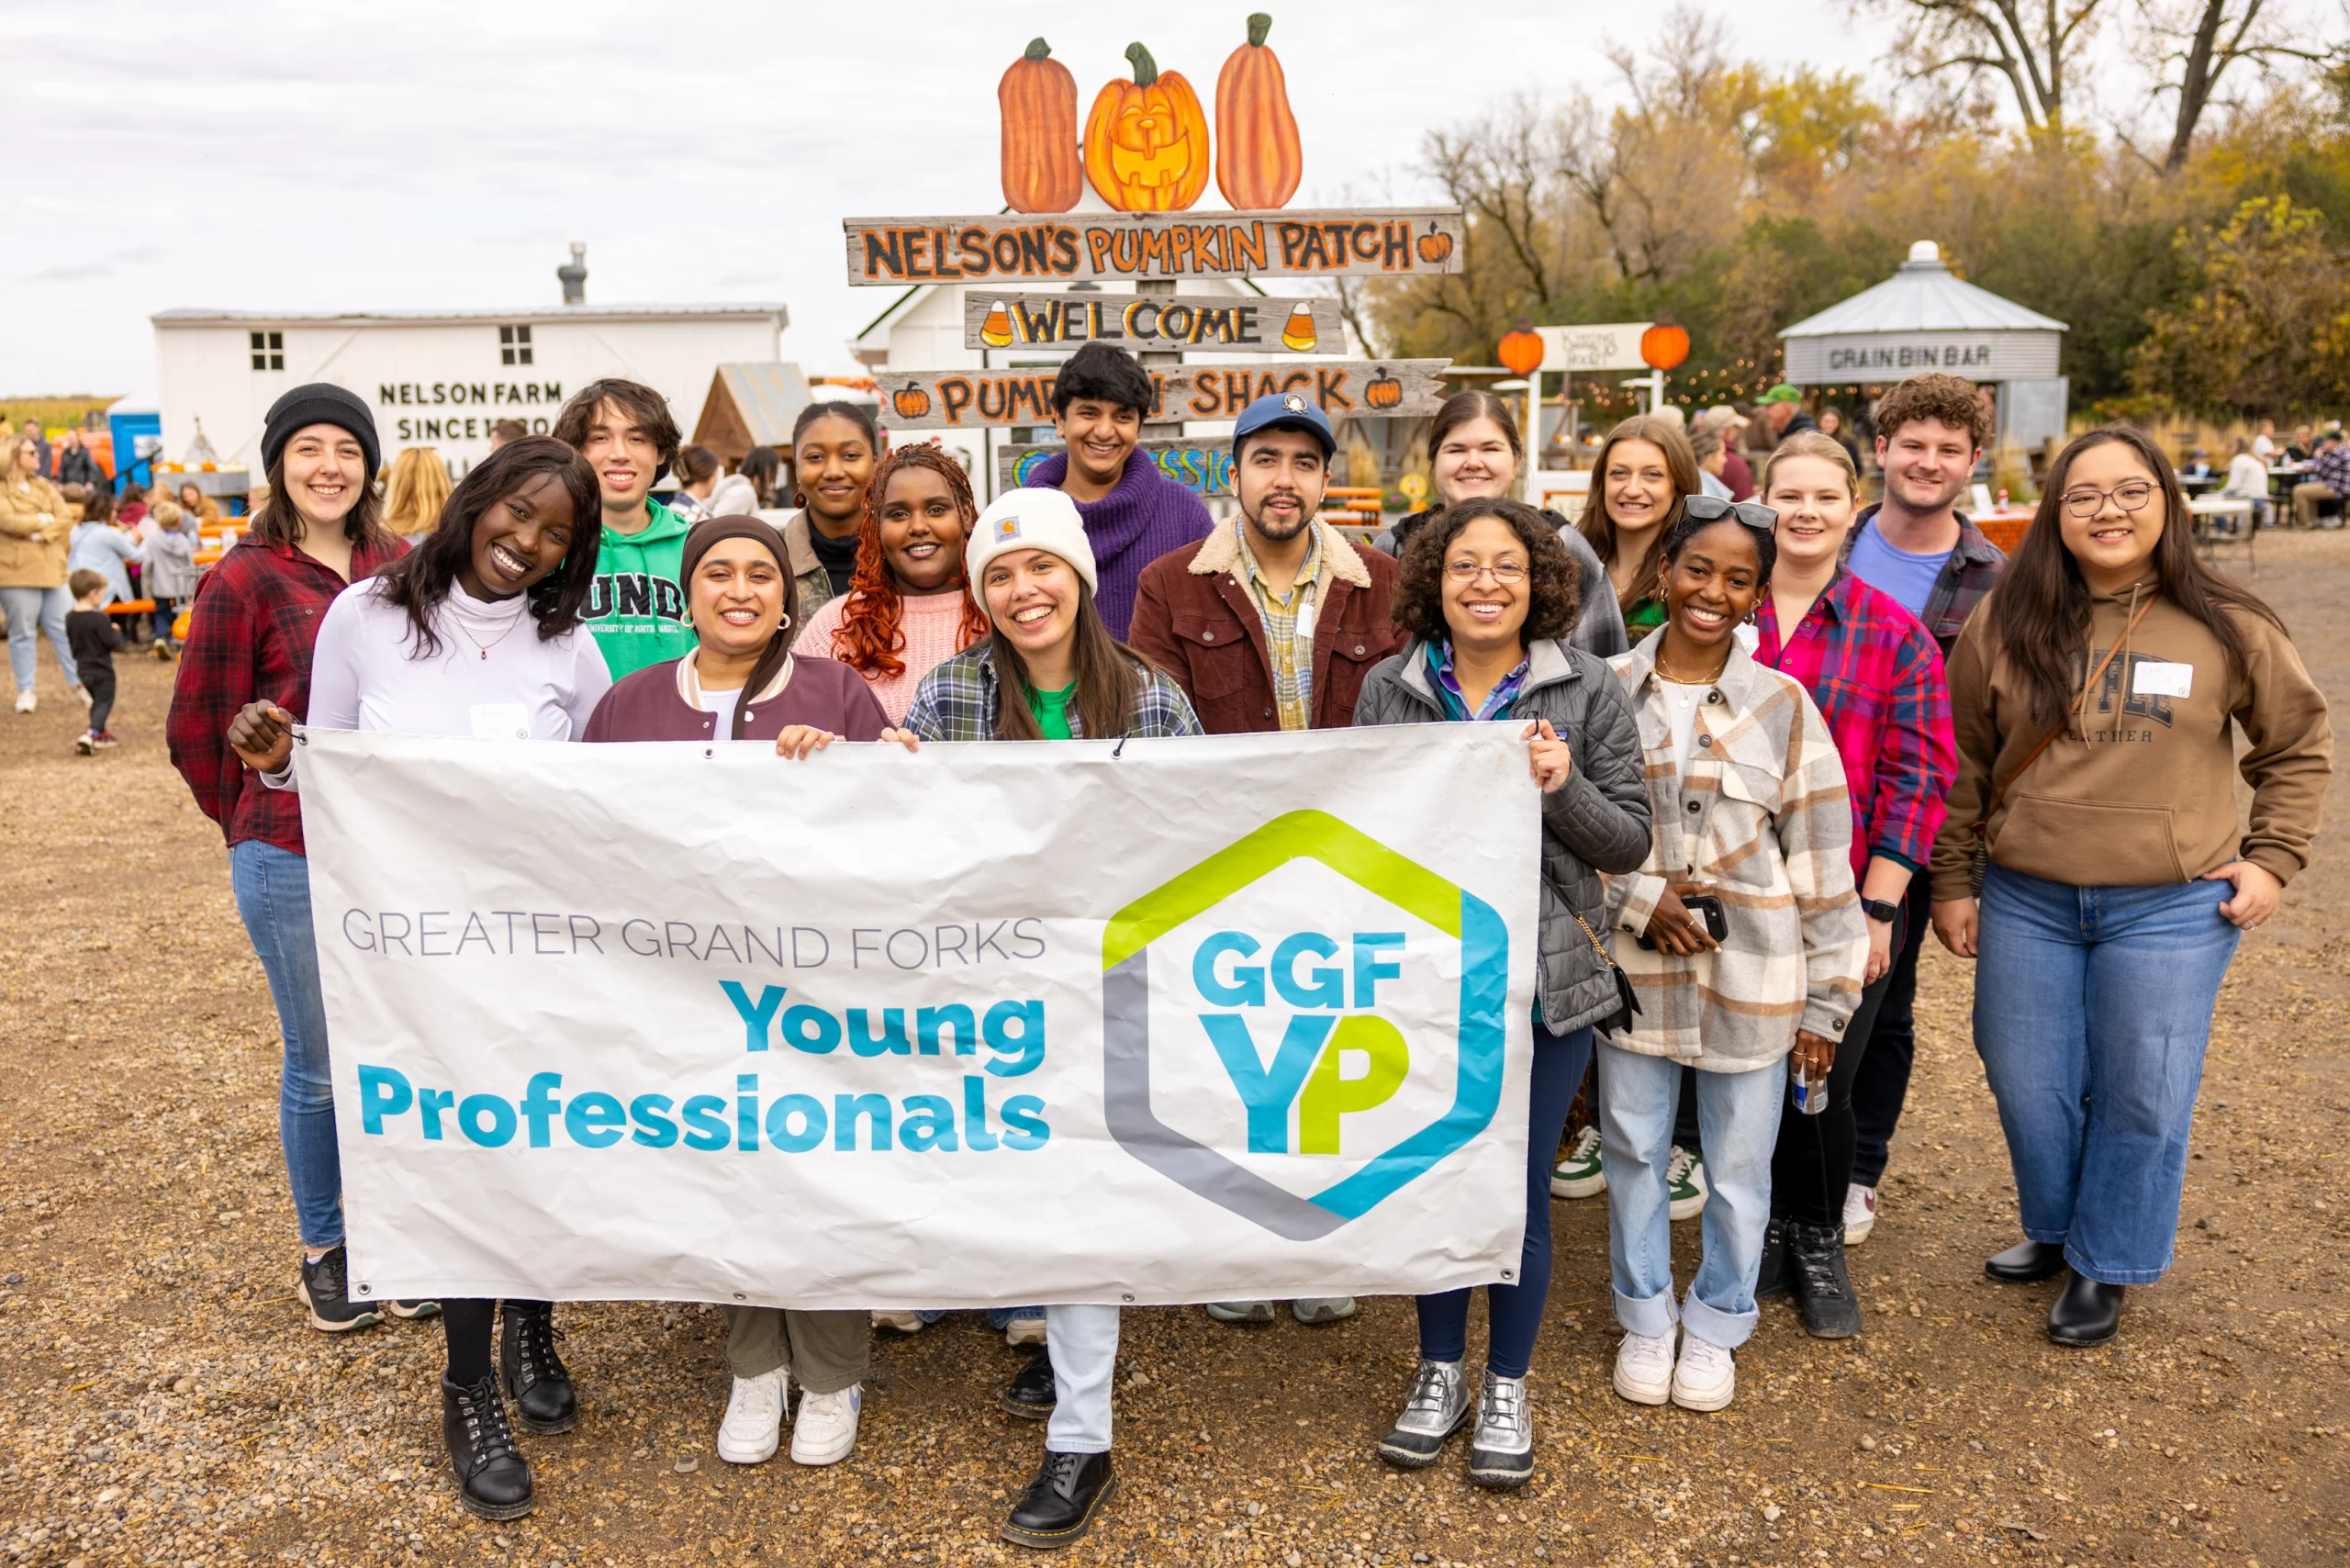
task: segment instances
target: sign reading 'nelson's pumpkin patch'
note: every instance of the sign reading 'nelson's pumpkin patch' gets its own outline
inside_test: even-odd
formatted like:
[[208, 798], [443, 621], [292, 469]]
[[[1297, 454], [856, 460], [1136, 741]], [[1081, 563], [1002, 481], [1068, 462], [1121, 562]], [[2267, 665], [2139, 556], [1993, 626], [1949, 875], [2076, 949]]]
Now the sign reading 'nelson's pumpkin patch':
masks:
[[[1376, 362], [1322, 360], [1288, 364], [1191, 364], [1145, 366], [1155, 390], [1148, 420], [1230, 420], [1260, 396], [1291, 391], [1313, 400], [1330, 417], [1364, 414], [1412, 417], [1432, 415], [1443, 401], [1445, 359]], [[1053, 370], [1030, 369], [883, 372], [877, 375], [883, 421], [893, 431], [1053, 423]]]
[[1465, 217], [1459, 207], [1259, 212], [1095, 213], [1052, 216], [1009, 214], [941, 218], [853, 218], [845, 220], [847, 281], [853, 286], [901, 286], [910, 284], [1209, 277], [1403, 275], [1460, 271]]

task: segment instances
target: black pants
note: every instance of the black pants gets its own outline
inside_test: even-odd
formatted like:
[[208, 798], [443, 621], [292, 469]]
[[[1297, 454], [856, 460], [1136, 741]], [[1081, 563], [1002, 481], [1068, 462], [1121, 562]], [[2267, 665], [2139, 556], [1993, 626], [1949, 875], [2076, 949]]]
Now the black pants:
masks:
[[105, 734], [117, 696], [117, 677], [109, 665], [105, 666], [81, 666], [76, 669], [82, 683], [91, 695], [92, 704], [88, 718], [88, 730], [94, 734]]
[[1857, 1127], [1851, 1181], [1869, 1187], [1879, 1184], [1887, 1163], [1889, 1143], [1903, 1110], [1915, 1057], [1914, 1004], [1919, 958], [1930, 924], [1930, 879], [1922, 873], [1914, 878], [1904, 903], [1907, 924], [1906, 939], [1897, 951], [1868, 1049], [1852, 1085], [1852, 1104]]
[[[1865, 990], [1839, 1045], [1827, 1086], [1828, 1106], [1817, 1114], [1804, 1114], [1795, 1105], [1791, 1076], [1773, 1159], [1772, 1208], [1773, 1215], [1822, 1225], [1840, 1225], [1853, 1169], [1855, 1129], [1852, 1087], [1873, 1048], [1873, 1034], [1897, 972], [1890, 969]], [[1907, 906], [1893, 931], [1894, 948], [1897, 954], [1906, 935]]]
[[[449, 1380], [462, 1386], [471, 1386], [492, 1375], [494, 1369], [493, 1342], [498, 1301], [489, 1299], [454, 1299], [442, 1302]], [[527, 1307], [546, 1305], [533, 1302], [510, 1302], [511, 1306]]]

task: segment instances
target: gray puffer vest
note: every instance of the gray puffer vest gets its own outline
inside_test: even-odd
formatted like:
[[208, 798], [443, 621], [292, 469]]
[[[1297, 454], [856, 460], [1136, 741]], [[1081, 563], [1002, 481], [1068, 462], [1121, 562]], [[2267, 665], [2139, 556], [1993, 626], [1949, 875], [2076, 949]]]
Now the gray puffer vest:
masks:
[[[1572, 773], [1563, 787], [1542, 796], [1537, 996], [1546, 1028], [1566, 1034], [1613, 1014], [1617, 1005], [1616, 981], [1574, 918], [1578, 913], [1594, 932], [1605, 925], [1605, 892], [1600, 872], [1620, 875], [1639, 869], [1651, 844], [1651, 814], [1637, 721], [1621, 688], [1606, 665], [1589, 653], [1547, 638], [1530, 644], [1528, 680], [1509, 711], [1510, 722], [1548, 720], [1573, 754]], [[1382, 662], [1367, 677], [1355, 712], [1356, 726], [1447, 722], [1416, 638], [1399, 654]]]

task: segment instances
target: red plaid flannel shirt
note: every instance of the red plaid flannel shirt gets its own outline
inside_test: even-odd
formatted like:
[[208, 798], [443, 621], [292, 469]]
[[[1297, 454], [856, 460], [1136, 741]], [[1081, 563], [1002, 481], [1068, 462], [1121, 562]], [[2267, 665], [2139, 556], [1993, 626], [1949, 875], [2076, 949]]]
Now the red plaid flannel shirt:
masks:
[[[332, 570], [287, 545], [247, 539], [227, 551], [198, 584], [166, 726], [170, 756], [205, 813], [220, 825], [229, 845], [254, 838], [297, 854], [305, 852], [297, 792], [268, 790], [241, 762], [226, 740], [229, 722], [249, 701], [270, 700], [299, 720], [306, 719], [313, 644], [325, 610], [346, 585]], [[352, 557], [352, 582], [369, 577], [408, 551], [407, 543], [395, 540], [388, 548], [356, 546]]]
[[1900, 604], [1841, 568], [1784, 644], [1767, 591], [1754, 616], [1760, 636], [1755, 660], [1800, 681], [1818, 707], [1844, 765], [1853, 815], [1852, 855], [1856, 880], [1874, 856], [1884, 856], [1922, 874], [1946, 812], [1946, 798], [1958, 772], [1953, 721], [1942, 652], [1924, 626]]

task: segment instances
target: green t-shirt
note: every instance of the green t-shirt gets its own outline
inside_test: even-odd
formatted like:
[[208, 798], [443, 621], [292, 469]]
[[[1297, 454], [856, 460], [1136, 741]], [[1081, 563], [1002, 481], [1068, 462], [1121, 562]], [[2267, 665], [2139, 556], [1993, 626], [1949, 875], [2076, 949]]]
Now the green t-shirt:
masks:
[[1031, 704], [1032, 712], [1044, 737], [1049, 740], [1066, 740], [1074, 738], [1069, 721], [1068, 707], [1074, 691], [1073, 683], [1068, 687], [1055, 690], [1035, 689], [1033, 693]]
[[1637, 642], [1666, 621], [1666, 606], [1661, 598], [1643, 598], [1623, 614], [1627, 631], [1632, 641]]

